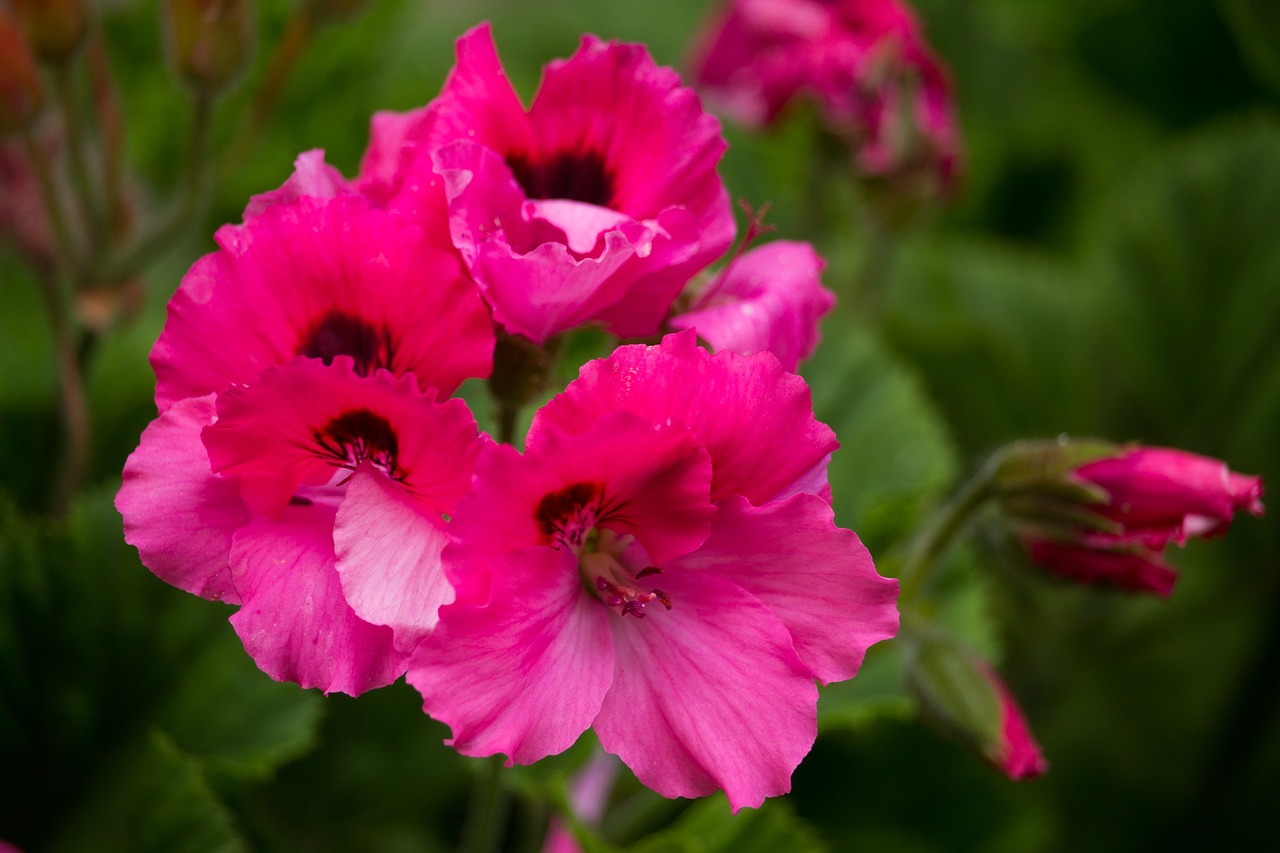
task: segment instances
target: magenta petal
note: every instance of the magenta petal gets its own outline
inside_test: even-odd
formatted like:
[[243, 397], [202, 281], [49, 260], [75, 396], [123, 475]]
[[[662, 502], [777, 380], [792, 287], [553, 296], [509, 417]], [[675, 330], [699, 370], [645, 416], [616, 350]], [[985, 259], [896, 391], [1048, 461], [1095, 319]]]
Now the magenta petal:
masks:
[[232, 583], [228, 559], [234, 532], [249, 521], [252, 515], [241, 499], [235, 483], [212, 474], [208, 457], [200, 438], [200, 431], [214, 419], [213, 395], [180, 401], [153, 421], [143, 433], [139, 446], [130, 456], [124, 468], [123, 483], [114, 503], [123, 517], [126, 542], [137, 547], [143, 564], [164, 581], [201, 597], [236, 604], [241, 601]]
[[274, 679], [298, 683], [302, 687], [355, 695], [393, 682], [405, 669], [406, 657], [395, 649], [391, 629], [362, 621], [345, 601], [336, 569], [332, 536], [334, 509], [319, 503], [288, 506], [277, 521], [258, 517], [236, 534], [230, 555], [243, 606], [230, 620], [247, 651], [261, 669]]
[[607, 620], [613, 615], [583, 589], [571, 552], [528, 547], [506, 556], [495, 569], [504, 582], [495, 586], [493, 598], [486, 605], [456, 604], [443, 607], [437, 629], [419, 644], [410, 661], [407, 679], [423, 694], [425, 712], [452, 727], [451, 744], [465, 755], [507, 754], [511, 763], [527, 764], [569, 748], [595, 717], [612, 678], [614, 659]]
[[678, 422], [689, 428], [710, 453], [713, 468], [712, 501], [718, 501], [729, 494], [741, 494], [758, 505], [794, 492], [798, 480], [815, 488], [826, 480], [813, 470], [838, 446], [833, 432], [814, 418], [809, 390], [803, 379], [784, 370], [774, 357], [766, 353], [745, 357], [730, 353], [712, 355], [698, 347], [692, 331], [668, 335], [659, 346], [621, 346], [608, 358], [587, 363], [573, 382], [536, 414], [527, 441], [534, 444], [542, 430], [552, 427], [580, 435], [609, 411], [629, 411], [654, 424]]
[[770, 609], [789, 629], [798, 655], [822, 684], [855, 676], [868, 646], [894, 636], [898, 629], [897, 581], [877, 575], [870, 554], [852, 531], [835, 527], [831, 506], [814, 495], [798, 495], [786, 501], [753, 508], [745, 499], [734, 495], [722, 501], [707, 541], [695, 552], [663, 565], [664, 570], [693, 570], [723, 578], [743, 588]]
[[352, 477], [337, 514], [334, 538], [338, 569], [345, 597], [357, 615], [368, 622], [393, 628], [397, 648], [409, 650], [436, 625], [438, 607], [453, 601], [453, 590], [445, 576], [440, 555], [449, 537], [440, 515], [429, 511], [388, 478], [364, 462]]
[[346, 195], [330, 199], [300, 198], [290, 204], [273, 204], [241, 226], [224, 226], [216, 236], [221, 248], [193, 264], [169, 306], [168, 321], [150, 356], [157, 375], [157, 402], [162, 410], [178, 399], [220, 391], [234, 383], [249, 383], [264, 369], [302, 355], [330, 362], [339, 354], [352, 357], [366, 374], [383, 367], [398, 375], [413, 372], [422, 384], [450, 394], [466, 377], [485, 376], [491, 371], [493, 331], [489, 313], [453, 250], [439, 247], [418, 228], [373, 207], [360, 196]]
[[819, 342], [819, 321], [835, 304], [835, 295], [820, 284], [819, 276], [824, 263], [809, 244], [789, 241], [776, 241], [750, 251], [732, 262], [694, 303], [690, 311], [672, 319], [671, 326], [678, 329], [696, 328], [698, 335], [711, 344], [716, 351], [727, 350], [746, 355], [758, 352], [772, 352], [787, 370], [795, 371], [800, 361], [810, 356]]
[[666, 797], [699, 797], [723, 788], [733, 809], [759, 806], [765, 798], [789, 792], [791, 773], [811, 748], [816, 736], [817, 691], [810, 671], [796, 655], [787, 629], [767, 607], [732, 583], [708, 575], [672, 572], [662, 575], [663, 588], [673, 601], [672, 611], [655, 611], [644, 619], [610, 618], [618, 670], [594, 725], [603, 747], [621, 758], [644, 784]]
[[325, 199], [352, 192], [351, 188], [338, 170], [325, 162], [323, 149], [314, 149], [299, 154], [294, 163], [295, 170], [280, 188], [252, 196], [243, 214], [245, 221], [274, 205], [292, 203], [303, 197]]

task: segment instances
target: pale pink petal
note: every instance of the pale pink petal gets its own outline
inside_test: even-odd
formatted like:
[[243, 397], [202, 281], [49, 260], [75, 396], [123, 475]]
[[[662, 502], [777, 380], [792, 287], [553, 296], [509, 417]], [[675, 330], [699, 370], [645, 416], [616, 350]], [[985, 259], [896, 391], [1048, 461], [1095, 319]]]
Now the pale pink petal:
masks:
[[898, 630], [897, 581], [877, 575], [871, 556], [853, 531], [835, 527], [831, 506], [814, 495], [798, 495], [788, 500], [754, 508], [742, 497], [732, 496], [721, 502], [708, 539], [697, 551], [662, 565], [665, 571], [688, 570], [718, 576], [743, 588], [770, 609], [788, 627], [800, 658], [822, 684], [854, 677], [869, 645], [893, 637]]
[[447, 513], [468, 488], [474, 459], [481, 447], [473, 418], [461, 399], [435, 403], [433, 388], [422, 395], [412, 374], [397, 378], [383, 370], [367, 377], [356, 374], [351, 358], [339, 355], [330, 366], [316, 359], [302, 358], [263, 371], [253, 385], [231, 387], [218, 396], [218, 421], [204, 431], [203, 438], [215, 471], [238, 479], [243, 498], [257, 513], [274, 514], [287, 503], [299, 485], [323, 485], [368, 459], [427, 511]]
[[663, 575], [663, 588], [674, 602], [671, 611], [653, 610], [642, 620], [617, 616], [609, 619], [618, 669], [594, 726], [604, 749], [618, 755], [644, 784], [666, 797], [697, 797], [723, 788], [733, 809], [759, 806], [765, 798], [789, 792], [791, 773], [811, 748], [816, 736], [817, 691], [811, 673], [794, 652], [789, 632], [769, 609], [740, 588], [715, 576], [673, 572]]
[[445, 523], [438, 513], [424, 510], [423, 505], [365, 461], [353, 475], [337, 514], [334, 536], [338, 570], [344, 595], [356, 614], [368, 622], [393, 628], [397, 648], [409, 650], [436, 625], [439, 606], [452, 602], [454, 593], [441, 565], [441, 552], [448, 540]]
[[250, 521], [251, 514], [240, 498], [236, 483], [213, 475], [200, 433], [214, 418], [213, 395], [180, 401], [153, 421], [143, 433], [139, 446], [126, 461], [121, 488], [114, 503], [123, 517], [126, 542], [137, 547], [143, 564], [164, 581], [201, 597], [235, 604], [241, 601], [232, 583], [228, 557], [234, 532]]
[[739, 493], [758, 505], [790, 491], [799, 480], [816, 486], [821, 479], [813, 470], [838, 446], [833, 432], [814, 418], [809, 388], [801, 378], [783, 370], [777, 359], [766, 353], [745, 357], [730, 353], [711, 354], [697, 347], [694, 334], [688, 331], [667, 336], [658, 347], [623, 346], [606, 359], [590, 362], [581, 369], [580, 376], [536, 414], [527, 441], [534, 444], [543, 430], [552, 427], [579, 435], [610, 411], [629, 411], [655, 424], [678, 423], [688, 427], [707, 449], [713, 465], [712, 501]]
[[415, 133], [421, 125], [428, 108], [422, 107], [403, 113], [380, 111], [374, 113], [370, 121], [370, 139], [361, 161], [357, 185], [360, 191], [378, 204], [385, 204], [399, 188], [400, 174], [406, 158], [413, 153], [415, 146]]
[[452, 728], [451, 744], [461, 753], [476, 756], [506, 753], [510, 763], [526, 764], [567, 749], [591, 725], [612, 678], [614, 659], [607, 620], [614, 616], [583, 589], [572, 552], [537, 547], [521, 549], [495, 561], [492, 567], [496, 577], [492, 599], [484, 605], [458, 603], [444, 607], [436, 630], [418, 645], [409, 664], [408, 680], [424, 697], [424, 711]]
[[302, 197], [325, 199], [354, 191], [336, 168], [325, 163], [323, 149], [314, 149], [299, 154], [294, 163], [295, 170], [280, 188], [252, 196], [243, 213], [243, 219], [247, 220], [274, 205], [292, 203]]
[[335, 565], [333, 541], [334, 508], [318, 503], [288, 505], [278, 519], [256, 518], [235, 535], [230, 557], [243, 606], [230, 620], [247, 651], [261, 669], [276, 680], [294, 682], [303, 687], [355, 695], [393, 682], [404, 670], [407, 658], [395, 649], [391, 629], [360, 620], [345, 600]]
[[748, 252], [731, 263], [694, 302], [690, 311], [671, 319], [671, 327], [679, 329], [693, 329], [717, 351], [728, 350], [745, 355], [766, 351], [773, 353], [787, 370], [795, 371], [800, 361], [810, 356], [820, 340], [819, 321], [835, 304], [835, 295], [820, 284], [819, 276], [824, 263], [809, 244], [789, 241], [775, 241]]
[[250, 383], [263, 369], [303, 355], [328, 362], [340, 354], [353, 357], [364, 374], [383, 367], [399, 375], [412, 371], [423, 385], [431, 385], [448, 395], [467, 377], [487, 375], [491, 368], [493, 332], [489, 314], [454, 252], [434, 245], [420, 230], [352, 195], [329, 199], [299, 198], [293, 204], [271, 206], [241, 226], [225, 226], [216, 234], [221, 249], [202, 258], [191, 268], [169, 306], [168, 321], [150, 356], [157, 375], [157, 401], [162, 410], [179, 399], [222, 390], [232, 383]]

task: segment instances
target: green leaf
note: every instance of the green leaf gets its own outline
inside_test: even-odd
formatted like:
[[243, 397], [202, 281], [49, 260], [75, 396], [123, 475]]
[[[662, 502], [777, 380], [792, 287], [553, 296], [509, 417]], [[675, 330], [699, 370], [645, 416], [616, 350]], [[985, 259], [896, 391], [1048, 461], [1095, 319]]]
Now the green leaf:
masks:
[[137, 748], [111, 764], [87, 802], [76, 812], [63, 831], [58, 832], [49, 849], [56, 851], [128, 851], [132, 853], [229, 853], [247, 849], [233, 828], [231, 818], [207, 784], [198, 761], [186, 755], [163, 734], [154, 730]]
[[1245, 58], [1261, 78], [1274, 88], [1280, 89], [1280, 6], [1272, 0], [1219, 0], [1219, 6]]
[[772, 853], [783, 849], [791, 853], [815, 853], [827, 849], [815, 830], [796, 816], [790, 804], [784, 800], [767, 800], [761, 808], [744, 810], [735, 815], [731, 814], [726, 800], [721, 794], [701, 800], [690, 807], [670, 829], [655, 834], [627, 848], [632, 853]]
[[874, 645], [869, 651], [857, 675], [851, 680], [830, 684], [821, 688], [818, 712], [820, 731], [836, 729], [857, 729], [885, 717], [904, 719], [914, 715], [914, 704], [903, 690], [903, 666], [902, 643], [896, 639]]
[[818, 418], [834, 428], [841, 445], [828, 468], [837, 522], [856, 531], [874, 554], [910, 534], [925, 507], [951, 483], [956, 466], [955, 454], [945, 427], [912, 374], [902, 367], [867, 330], [839, 325], [837, 317], [824, 328], [824, 341], [806, 370]]

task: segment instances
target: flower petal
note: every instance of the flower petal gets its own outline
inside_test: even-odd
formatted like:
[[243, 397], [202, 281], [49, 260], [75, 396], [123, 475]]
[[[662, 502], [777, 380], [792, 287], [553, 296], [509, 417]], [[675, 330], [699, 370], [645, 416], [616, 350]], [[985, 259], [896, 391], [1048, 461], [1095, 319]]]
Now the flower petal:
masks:
[[831, 506], [814, 495], [798, 495], [788, 500], [754, 508], [742, 497], [732, 496], [721, 502], [708, 540], [695, 552], [663, 565], [664, 571], [693, 571], [718, 576], [743, 588], [772, 611], [790, 631], [798, 656], [823, 684], [854, 677], [869, 645], [895, 636], [898, 626], [897, 581], [878, 576], [869, 553], [852, 531], [835, 527]]
[[789, 792], [791, 773], [811, 748], [815, 738], [817, 691], [809, 670], [796, 655], [788, 631], [769, 609], [737, 586], [706, 574], [669, 572], [663, 575], [663, 587], [674, 603], [671, 611], [656, 611], [644, 619], [610, 618], [618, 670], [594, 725], [603, 747], [621, 758], [644, 784], [666, 797], [703, 796], [724, 788], [733, 809], [759, 806], [765, 798]]
[[497, 561], [492, 570], [502, 579], [485, 605], [459, 603], [443, 607], [437, 629], [417, 646], [409, 665], [408, 680], [424, 697], [424, 712], [452, 727], [451, 745], [466, 755], [507, 754], [511, 763], [527, 764], [568, 748], [591, 725], [614, 672], [612, 642], [606, 620], [611, 614], [582, 588], [572, 552], [537, 547], [518, 550]]
[[344, 598], [336, 569], [332, 536], [334, 508], [319, 502], [305, 505], [290, 504], [276, 520], [259, 517], [236, 533], [231, 551], [231, 561], [243, 606], [230, 620], [252, 658], [262, 670], [276, 680], [294, 682], [303, 687], [355, 695], [393, 682], [404, 670], [407, 658], [394, 648], [391, 628], [369, 624], [357, 617]]
[[436, 625], [439, 606], [454, 601], [453, 589], [445, 576], [440, 556], [449, 536], [440, 514], [432, 512], [367, 462], [361, 464], [351, 479], [337, 513], [334, 538], [338, 569], [345, 598], [359, 617], [369, 622], [393, 628], [397, 648], [409, 650]]
[[532, 445], [543, 430], [554, 427], [576, 435], [588, 430], [602, 415], [619, 410], [629, 411], [655, 424], [679, 423], [688, 427], [709, 451], [713, 465], [712, 501], [718, 501], [729, 494], [742, 494], [757, 506], [791, 492], [798, 480], [816, 487], [813, 468], [838, 446], [833, 432], [814, 418], [809, 388], [801, 378], [783, 370], [776, 358], [764, 352], [747, 358], [731, 353], [710, 354], [696, 346], [695, 334], [688, 331], [666, 336], [659, 346], [623, 346], [607, 358], [584, 365], [578, 378], [536, 414], [527, 440]]
[[212, 395], [180, 401], [153, 421], [144, 431], [138, 448], [131, 454], [125, 466], [122, 485], [114, 504], [123, 517], [126, 542], [138, 548], [141, 560], [152, 572], [171, 585], [208, 599], [240, 603], [227, 561], [234, 533], [253, 517], [241, 499], [236, 483], [213, 474], [199, 432], [214, 419], [214, 401]]
[[282, 186], [275, 190], [252, 196], [243, 213], [243, 219], [247, 220], [274, 205], [292, 203], [303, 197], [323, 199], [332, 198], [341, 194], [353, 192], [345, 179], [337, 169], [325, 162], [325, 152], [321, 149], [312, 149], [298, 155], [294, 162], [294, 171]]

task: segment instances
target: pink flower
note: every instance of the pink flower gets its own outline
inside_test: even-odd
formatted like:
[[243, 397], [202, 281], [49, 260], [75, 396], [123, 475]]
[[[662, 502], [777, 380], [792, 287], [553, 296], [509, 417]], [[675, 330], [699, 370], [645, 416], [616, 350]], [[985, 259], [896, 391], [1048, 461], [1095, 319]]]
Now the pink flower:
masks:
[[549, 65], [530, 110], [524, 110], [503, 72], [487, 25], [480, 25], [457, 41], [457, 63], [438, 98], [426, 107], [400, 116], [377, 116], [361, 175], [367, 185], [391, 195], [393, 208], [435, 222], [444, 203], [454, 241], [502, 327], [539, 343], [558, 333], [589, 322], [601, 322], [621, 337], [654, 334], [686, 281], [729, 247], [736, 226], [715, 167], [725, 147], [717, 123], [670, 69], [658, 67], [642, 46], [606, 43], [587, 35], [575, 56]]
[[999, 708], [998, 736], [983, 745], [983, 752], [992, 765], [1001, 771], [1012, 780], [1017, 781], [1037, 777], [1046, 772], [1049, 766], [1033, 737], [1024, 715], [1015, 698], [998, 674], [986, 662], [978, 662], [977, 670], [988, 682], [996, 694]]
[[171, 406], [144, 432], [139, 448], [129, 458], [115, 505], [124, 517], [126, 540], [138, 548], [143, 563], [165, 581], [200, 596], [241, 605], [230, 620], [256, 663], [273, 678], [353, 695], [392, 681], [405, 670], [406, 650], [435, 623], [437, 608], [454, 597], [439, 561], [446, 538], [444, 519], [467, 488], [480, 443], [474, 421], [462, 400], [436, 402], [434, 389], [422, 395], [412, 374], [397, 379], [384, 370], [363, 377], [350, 356], [340, 355], [330, 364], [303, 357], [263, 371], [252, 385], [234, 385], [217, 395], [184, 398]]
[[416, 648], [407, 677], [424, 696], [424, 711], [452, 726], [451, 744], [466, 755], [508, 754], [511, 762], [527, 763], [566, 749], [588, 727], [649, 786], [665, 796], [701, 796], [723, 788], [735, 810], [788, 791], [791, 774], [816, 736], [816, 679], [824, 683], [853, 677], [868, 646], [897, 632], [896, 581], [880, 578], [855, 533], [835, 527], [828, 502], [810, 491], [826, 480], [812, 473], [830, 452], [829, 431], [815, 428], [805, 388], [770, 356], [694, 355], [693, 336], [685, 332], [654, 347], [627, 346], [593, 365], [536, 416], [523, 457], [507, 446], [488, 446], [479, 457], [471, 491], [457, 508], [444, 561], [458, 601], [441, 609], [437, 629]]
[[150, 356], [157, 375], [156, 401], [162, 411], [181, 399], [220, 391], [233, 383], [251, 383], [261, 370], [303, 355], [330, 363], [337, 355], [349, 355], [362, 375], [384, 368], [399, 376], [409, 372], [447, 397], [467, 377], [489, 375], [494, 336], [488, 313], [453, 251], [442, 248], [419, 229], [375, 208], [358, 194], [318, 198], [299, 193], [291, 198], [286, 187], [241, 226], [225, 226], [215, 234], [220, 249], [203, 257], [190, 269], [169, 305], [167, 323]]
[[1263, 511], [1261, 478], [1233, 473], [1223, 462], [1176, 449], [1136, 447], [1077, 466], [1068, 477], [1098, 491], [1102, 498], [1088, 502], [1084, 508], [1100, 520], [1087, 528], [1050, 535], [1034, 531], [1023, 536], [1032, 561], [1062, 577], [1087, 583], [1104, 583], [1135, 591], [1149, 590], [1168, 596], [1176, 579], [1176, 571], [1164, 562], [1160, 552], [1171, 542], [1182, 545], [1191, 537], [1223, 534], [1238, 509], [1260, 516]]
[[945, 73], [925, 42], [919, 24], [909, 8], [898, 0], [732, 0], [700, 40], [693, 63], [695, 79], [714, 101], [737, 120], [756, 127], [773, 123], [786, 105], [800, 96], [815, 99], [829, 128], [856, 149], [859, 169], [867, 174], [884, 177], [921, 170], [934, 172], [944, 189], [953, 181], [957, 155], [956, 132]]
[[819, 279], [824, 263], [810, 244], [781, 240], [758, 247], [731, 261], [693, 301], [688, 311], [674, 317], [669, 324], [676, 329], [693, 329], [717, 351], [727, 350], [746, 355], [766, 351], [774, 354], [786, 370], [795, 372], [800, 361], [810, 356], [820, 340], [819, 321], [835, 304], [835, 295], [821, 284]]

